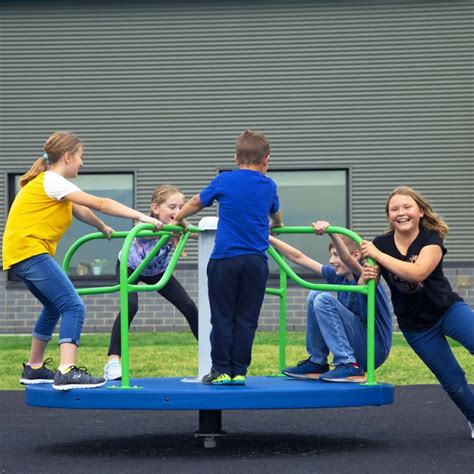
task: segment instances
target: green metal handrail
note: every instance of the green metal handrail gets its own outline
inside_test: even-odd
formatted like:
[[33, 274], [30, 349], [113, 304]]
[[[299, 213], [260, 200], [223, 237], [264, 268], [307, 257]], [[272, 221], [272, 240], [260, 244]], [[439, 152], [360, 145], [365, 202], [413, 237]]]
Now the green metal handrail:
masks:
[[[182, 226], [164, 225], [161, 231], [155, 233], [153, 224], [140, 224], [135, 226], [129, 231], [113, 232], [109, 238], [126, 238], [122, 248], [119, 271], [119, 281], [118, 285], [90, 288], [77, 289], [79, 295], [84, 295], [120, 292], [121, 353], [122, 377], [121, 389], [138, 388], [131, 387], [129, 381], [129, 355], [128, 332], [128, 292], [159, 291], [167, 284], [183, 251], [185, 245], [191, 233], [202, 232], [198, 227], [189, 226], [187, 232], [182, 234], [168, 265], [165, 272], [157, 283], [153, 285], [137, 285], [133, 284], [145, 267], [169, 239], [172, 232], [182, 232]], [[152, 251], [129, 278], [127, 263], [131, 245], [135, 237], [160, 237]], [[63, 261], [63, 269], [67, 274], [72, 257], [77, 250], [88, 241], [107, 238], [103, 233], [92, 233], [84, 236], [74, 242], [66, 254]]]
[[[152, 224], [140, 224], [127, 231], [112, 232], [110, 238], [125, 238], [121, 254], [119, 276], [119, 284], [109, 286], [77, 289], [79, 295], [102, 294], [120, 292], [122, 377], [121, 386], [113, 388], [131, 389], [129, 380], [128, 310], [128, 292], [158, 291], [164, 287], [168, 282], [182, 253], [186, 243], [191, 233], [204, 232], [197, 227], [188, 227], [187, 232], [182, 234], [167, 268], [159, 281], [153, 285], [138, 285], [134, 284], [141, 272], [169, 239], [172, 232], [182, 232], [183, 228], [179, 226], [164, 225], [161, 231], [155, 232]], [[299, 285], [310, 290], [353, 292], [368, 295], [367, 315], [367, 385], [375, 385], [374, 347], [375, 329], [375, 281], [371, 280], [365, 285], [349, 285], [317, 284], [309, 282], [299, 277], [276, 250], [270, 246], [267, 251], [280, 268], [280, 288], [266, 288], [266, 294], [278, 296], [280, 301], [279, 368], [281, 372], [285, 366], [286, 332], [287, 276]], [[127, 264], [129, 252], [135, 237], [160, 237], [152, 251], [129, 277]], [[92, 233], [84, 236], [74, 242], [66, 254], [63, 261], [63, 269], [67, 273], [73, 256], [80, 247], [91, 240], [108, 238], [102, 233]], [[276, 234], [289, 234], [314, 233], [313, 227], [284, 227], [272, 230]], [[345, 235], [360, 244], [363, 239], [354, 232], [341, 227], [331, 226], [326, 229], [328, 234], [335, 233]], [[373, 259], [368, 259], [369, 264], [374, 265]]]
[[[279, 370], [282, 371], [286, 365], [285, 359], [286, 345], [286, 309], [287, 287], [287, 276], [300, 286], [312, 290], [346, 292], [353, 292], [367, 295], [367, 385], [376, 385], [375, 380], [375, 284], [375, 280], [371, 280], [365, 285], [355, 285], [316, 284], [307, 281], [298, 276], [295, 272], [286, 262], [280, 254], [271, 245], [266, 252], [274, 259], [280, 269], [280, 288], [267, 288], [265, 293], [280, 296], [280, 334], [279, 357]], [[335, 233], [345, 235], [353, 240], [359, 245], [363, 239], [356, 233], [346, 228], [334, 226], [330, 226], [326, 229], [326, 233], [330, 234]], [[276, 234], [295, 234], [314, 233], [313, 227], [284, 227], [271, 230]], [[374, 261], [369, 258], [367, 260], [370, 265], [375, 265]]]

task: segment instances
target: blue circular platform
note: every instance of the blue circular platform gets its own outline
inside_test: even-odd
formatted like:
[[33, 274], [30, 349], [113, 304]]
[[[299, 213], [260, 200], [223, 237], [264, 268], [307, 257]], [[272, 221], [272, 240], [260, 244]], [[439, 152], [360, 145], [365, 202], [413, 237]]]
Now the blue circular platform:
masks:
[[392, 404], [394, 399], [394, 390], [392, 385], [387, 384], [367, 385], [351, 383], [331, 383], [314, 380], [299, 380], [282, 377], [248, 377], [246, 386], [217, 386], [183, 382], [181, 378], [160, 378], [132, 379], [129, 385], [143, 387], [136, 389], [109, 388], [120, 387], [120, 382], [109, 382], [102, 387], [91, 389], [74, 389], [67, 391], [56, 391], [48, 384], [26, 386], [26, 403], [31, 406], [77, 409], [166, 410], [230, 410], [326, 408], [368, 406]]

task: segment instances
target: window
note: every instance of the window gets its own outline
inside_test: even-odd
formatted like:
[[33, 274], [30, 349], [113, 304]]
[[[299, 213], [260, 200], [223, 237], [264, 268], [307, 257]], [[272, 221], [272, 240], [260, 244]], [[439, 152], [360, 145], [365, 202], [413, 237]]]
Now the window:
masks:
[[[97, 276], [111, 277], [115, 275], [115, 267], [118, 254], [123, 244], [123, 239], [114, 239], [109, 241], [100, 239], [91, 241], [85, 244], [75, 253], [70, 266], [69, 275], [75, 277], [89, 278]], [[98, 196], [113, 199], [130, 207], [134, 207], [134, 173], [82, 173], [72, 181], [83, 191]], [[74, 218], [73, 223], [58, 244], [57, 251], [54, 257], [61, 265], [66, 252], [77, 239], [88, 233], [97, 232], [94, 228]], [[131, 229], [132, 222], [123, 218], [96, 213], [105, 223], [117, 231]], [[18, 182], [21, 175], [10, 175], [10, 188], [16, 194], [19, 189]], [[10, 205], [14, 197], [14, 194], [10, 199]]]
[[[350, 227], [348, 197], [349, 169], [344, 169], [271, 170], [266, 174], [278, 184], [278, 193], [285, 226], [310, 226], [315, 220], [324, 220], [335, 226]], [[289, 244], [297, 248], [310, 257], [322, 263], [328, 263], [328, 250], [329, 238], [325, 236], [317, 236], [306, 234], [290, 234], [279, 237]], [[289, 262], [299, 275], [310, 275], [309, 271]], [[276, 274], [278, 270], [277, 265], [269, 258], [271, 274]]]

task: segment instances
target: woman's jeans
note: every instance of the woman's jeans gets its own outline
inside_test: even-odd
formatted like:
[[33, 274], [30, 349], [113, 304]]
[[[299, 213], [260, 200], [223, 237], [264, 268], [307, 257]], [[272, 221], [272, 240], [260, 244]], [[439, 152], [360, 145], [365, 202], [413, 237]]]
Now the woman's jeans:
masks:
[[68, 343], [79, 345], [80, 336], [85, 317], [85, 305], [66, 274], [55, 260], [49, 254], [40, 254], [29, 258], [12, 266], [11, 271], [14, 275], [22, 280], [33, 295], [41, 302], [43, 306], [32, 334], [34, 338], [49, 342], [58, 321], [62, 317], [61, 325], [59, 333], [59, 344]]
[[415, 352], [434, 374], [450, 397], [470, 422], [474, 424], [474, 393], [470, 388], [464, 372], [454, 355], [445, 336], [448, 336], [463, 345], [470, 353], [474, 355], [474, 312], [465, 302], [456, 302], [434, 326], [420, 331], [403, 331], [406, 340]]

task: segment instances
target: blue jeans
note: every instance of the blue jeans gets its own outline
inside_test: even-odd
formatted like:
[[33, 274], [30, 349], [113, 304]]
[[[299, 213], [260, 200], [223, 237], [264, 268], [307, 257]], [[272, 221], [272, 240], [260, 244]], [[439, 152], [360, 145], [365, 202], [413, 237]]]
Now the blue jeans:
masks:
[[59, 343], [73, 343], [79, 346], [80, 336], [85, 317], [85, 305], [67, 276], [58, 263], [49, 254], [40, 254], [29, 258], [12, 266], [11, 272], [23, 281], [31, 293], [41, 302], [43, 306], [33, 331], [33, 338], [49, 342], [58, 321], [62, 317], [59, 335]]
[[472, 354], [474, 354], [474, 312], [465, 302], [456, 302], [434, 326], [421, 331], [403, 331], [405, 338], [414, 351], [433, 373], [453, 401], [470, 422], [474, 424], [474, 394], [469, 386], [463, 370], [457, 361], [445, 337], [448, 336], [460, 343]]
[[325, 292], [311, 291], [307, 299], [307, 319], [306, 348], [312, 362], [322, 365], [326, 363], [330, 351], [333, 355], [333, 363], [336, 365], [352, 363], [360, 363], [365, 369], [366, 361], [366, 328], [364, 322], [330, 294]]

